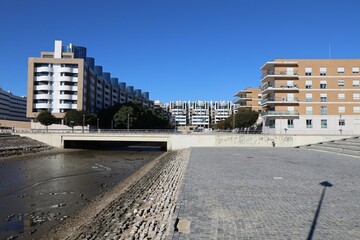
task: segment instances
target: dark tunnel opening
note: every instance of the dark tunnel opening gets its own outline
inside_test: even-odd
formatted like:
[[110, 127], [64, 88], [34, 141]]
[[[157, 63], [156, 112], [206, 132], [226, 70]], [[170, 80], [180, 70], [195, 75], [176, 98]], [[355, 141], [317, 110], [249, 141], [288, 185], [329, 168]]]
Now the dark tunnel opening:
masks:
[[64, 140], [64, 149], [81, 149], [104, 150], [112, 150], [133, 151], [167, 151], [167, 142], [158, 142], [136, 141], [96, 141], [76, 140]]

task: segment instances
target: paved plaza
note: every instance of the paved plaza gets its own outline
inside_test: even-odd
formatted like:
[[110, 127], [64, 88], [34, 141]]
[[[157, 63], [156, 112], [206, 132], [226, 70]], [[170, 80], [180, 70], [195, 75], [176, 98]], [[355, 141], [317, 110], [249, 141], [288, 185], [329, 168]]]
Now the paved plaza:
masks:
[[177, 220], [172, 239], [344, 239], [360, 239], [360, 158], [349, 157], [331, 153], [289, 148], [193, 148], [178, 199], [178, 207], [175, 212]]

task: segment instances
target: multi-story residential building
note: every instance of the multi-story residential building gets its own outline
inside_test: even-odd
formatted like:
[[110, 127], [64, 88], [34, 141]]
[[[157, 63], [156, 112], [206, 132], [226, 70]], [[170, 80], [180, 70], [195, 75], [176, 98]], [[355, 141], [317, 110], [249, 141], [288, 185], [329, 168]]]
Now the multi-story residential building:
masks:
[[193, 101], [195, 102], [190, 102], [189, 105], [188, 117], [192, 126], [195, 126], [199, 128], [209, 128], [210, 122], [210, 115], [211, 117], [210, 110], [210, 106], [209, 102], [203, 101]]
[[10, 91], [4, 91], [1, 87], [0, 89], [0, 120], [24, 121], [28, 121], [30, 120], [26, 118], [26, 101], [27, 103], [26, 97], [13, 95]]
[[72, 110], [81, 110], [88, 113], [95, 113], [101, 109], [107, 108], [118, 103], [123, 103], [131, 101], [137, 101], [148, 107], [153, 107], [153, 102], [149, 98], [149, 93], [136, 89], [132, 86], [128, 86], [123, 82], [118, 83], [118, 78], [114, 77], [108, 72], [104, 72], [102, 66], [95, 65], [95, 59], [87, 56], [85, 47], [75, 46], [71, 44], [67, 46], [62, 46], [62, 41], [55, 41], [55, 47], [54, 52], [41, 52], [41, 57], [37, 58], [29, 58], [28, 65], [28, 86], [27, 109], [27, 117], [31, 118], [35, 118], [38, 113], [46, 110], [51, 112], [57, 118], [62, 119], [67, 111]]
[[173, 119], [176, 123], [177, 126], [192, 126], [195, 128], [210, 128], [210, 124], [215, 124], [222, 120], [224, 120], [230, 116], [233, 112], [237, 105], [236, 105], [229, 101], [187, 101], [175, 101], [168, 104], [169, 111], [171, 114]]
[[226, 120], [233, 112], [235, 108], [236, 105], [235, 105], [229, 101], [217, 101], [213, 102], [210, 102], [211, 109], [210, 107], [211, 113], [211, 123], [213, 124], [217, 124], [218, 122]]
[[320, 134], [360, 134], [360, 89], [359, 85], [360, 79], [360, 59], [275, 59], [274, 61], [265, 63], [261, 68], [262, 72], [261, 85], [262, 83], [262, 106], [265, 110], [262, 114], [263, 118], [263, 132], [268, 133]]
[[260, 88], [254, 88], [250, 87], [243, 90], [238, 91], [234, 96], [238, 98], [233, 103], [237, 104], [238, 108], [247, 108], [256, 111], [261, 111], [262, 109], [261, 103], [262, 97]]
[[169, 112], [171, 113], [172, 119], [175, 124], [175, 126], [186, 126], [188, 122], [187, 120], [188, 110], [188, 105], [186, 101], [177, 101], [173, 102], [170, 102], [169, 107]]

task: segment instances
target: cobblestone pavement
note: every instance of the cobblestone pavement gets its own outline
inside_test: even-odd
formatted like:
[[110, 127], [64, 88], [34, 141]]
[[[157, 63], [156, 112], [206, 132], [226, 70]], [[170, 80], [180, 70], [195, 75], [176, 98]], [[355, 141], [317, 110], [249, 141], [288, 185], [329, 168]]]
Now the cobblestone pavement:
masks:
[[178, 218], [172, 239], [344, 239], [360, 239], [360, 158], [349, 157], [328, 153], [289, 148], [192, 148], [191, 154], [179, 197], [174, 219]]

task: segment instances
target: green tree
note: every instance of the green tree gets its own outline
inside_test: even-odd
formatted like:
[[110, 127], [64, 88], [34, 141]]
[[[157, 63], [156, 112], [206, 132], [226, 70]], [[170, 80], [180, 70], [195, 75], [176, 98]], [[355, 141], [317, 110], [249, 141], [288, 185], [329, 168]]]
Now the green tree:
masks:
[[37, 117], [36, 116], [36, 120], [42, 124], [42, 125], [46, 126], [46, 131], [48, 131], [48, 126], [49, 126], [56, 122], [56, 118], [48, 111], [44, 111], [44, 112], [39, 113]]
[[239, 109], [236, 115], [235, 116], [235, 127], [238, 128], [247, 128], [253, 126], [256, 122], [258, 118], [259, 114], [257, 111], [254, 111], [250, 109]]
[[[115, 125], [116, 128], [129, 128], [127, 127], [133, 128], [133, 122], [136, 121], [136, 116], [134, 116], [134, 111], [133, 107], [129, 106], [124, 106], [120, 108], [120, 109], [113, 117], [113, 118]], [[129, 120], [131, 119], [132, 121]], [[129, 123], [129, 127], [128, 125]]]
[[65, 124], [69, 126], [82, 126], [83, 124], [83, 115], [84, 115], [83, 111], [73, 110], [67, 111], [64, 117], [65, 119]]

